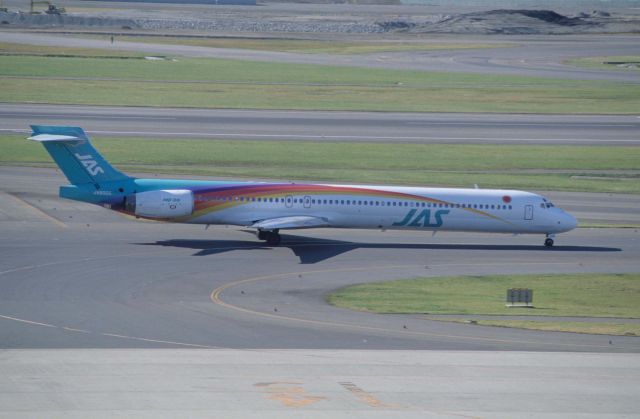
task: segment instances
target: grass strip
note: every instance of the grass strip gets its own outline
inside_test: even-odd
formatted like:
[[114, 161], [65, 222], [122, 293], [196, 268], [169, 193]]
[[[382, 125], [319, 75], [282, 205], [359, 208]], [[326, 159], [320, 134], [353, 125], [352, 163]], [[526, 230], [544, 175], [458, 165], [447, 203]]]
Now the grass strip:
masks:
[[[589, 57], [584, 57], [565, 60], [565, 63], [571, 65], [588, 68], [594, 68], [611, 70], [630, 71], [640, 71], [640, 56], [611, 56]], [[630, 66], [624, 64], [634, 64]]]
[[[624, 336], [640, 336], [640, 324], [635, 323], [597, 322], [589, 322], [583, 321], [579, 322], [561, 321], [542, 321], [520, 320], [474, 320], [475, 324], [485, 326], [503, 327], [535, 330], [565, 332], [592, 334], [598, 334]], [[438, 318], [430, 320], [446, 321], [460, 323], [469, 323], [469, 320], [455, 319], [448, 319]]]
[[579, 228], [612, 228], [635, 229], [640, 229], [640, 224], [633, 224], [623, 223], [619, 224], [611, 223], [580, 223]]
[[143, 58], [146, 54], [139, 52], [124, 51], [105, 49], [77, 48], [78, 47], [59, 47], [40, 45], [35, 45], [11, 43], [6, 43], [0, 42], [0, 55], [19, 56], [40, 56], [44, 57], [51, 56], [86, 57], [94, 58], [103, 57], [128, 58]]
[[[569, 172], [543, 174], [526, 172], [530, 169], [573, 169], [582, 173], [589, 170], [626, 169], [634, 170], [640, 167], [640, 147], [510, 145], [348, 143], [313, 141], [266, 141], [183, 139], [122, 138], [97, 137], [93, 142], [112, 163], [128, 171], [191, 174], [219, 177], [373, 183], [415, 185], [472, 187], [475, 183], [484, 188], [509, 188], [531, 190], [556, 190], [627, 193], [640, 193], [640, 181], [620, 181], [610, 177], [604, 180], [576, 178]], [[53, 165], [43, 148], [25, 140], [23, 135], [0, 135], [0, 162], [4, 164]]]
[[[462, 276], [407, 279], [352, 286], [335, 291], [328, 296], [328, 301], [334, 305], [359, 310], [380, 313], [414, 313], [435, 314], [568, 316], [640, 318], [640, 274], [631, 274], [597, 274]], [[533, 309], [505, 308], [506, 291], [510, 288], [529, 288], [534, 290]]]
[[347, 111], [428, 112], [458, 112], [568, 114], [592, 113], [603, 114], [626, 114], [640, 112], [640, 87], [614, 86], [610, 88], [592, 88], [588, 91], [571, 88], [548, 91], [532, 88], [490, 88], [383, 86], [328, 86], [308, 85], [192, 83], [141, 82], [110, 80], [78, 80], [7, 78], [0, 77], [3, 88], [0, 92], [0, 101], [15, 103], [41, 103], [130, 106], [185, 107], [228, 109], [269, 109]]
[[557, 87], [572, 86], [586, 87], [600, 83], [589, 81], [587, 82], [548, 78], [481, 74], [382, 69], [368, 69], [353, 67], [265, 62], [209, 58], [193, 58], [177, 57], [175, 61], [168, 60], [158, 61], [143, 61], [133, 60], [116, 61], [97, 58], [41, 57], [26, 56], [22, 57], [0, 57], [0, 75], [25, 76], [38, 76], [85, 77], [89, 75], [102, 78], [148, 80], [164, 81], [169, 80], [191, 80], [221, 82], [276, 83], [318, 84], [327, 85], [392, 85], [403, 84], [433, 86], [440, 85], [470, 87], [477, 84], [483, 87], [518, 86], [526, 86], [540, 88], [547, 86]]
[[210, 59], [186, 59], [156, 61], [69, 57], [0, 56], [0, 101], [100, 105], [122, 105], [219, 108], [397, 111], [434, 112], [568, 113], [630, 114], [640, 112], [640, 85], [608, 82], [588, 82], [526, 77], [371, 69]]

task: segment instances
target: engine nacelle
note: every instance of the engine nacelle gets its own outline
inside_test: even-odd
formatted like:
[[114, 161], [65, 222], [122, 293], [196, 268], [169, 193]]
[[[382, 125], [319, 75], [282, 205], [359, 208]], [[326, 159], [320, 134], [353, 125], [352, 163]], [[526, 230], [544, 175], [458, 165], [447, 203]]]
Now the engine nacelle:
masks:
[[155, 190], [153, 191], [142, 192], [127, 196], [125, 199], [125, 211], [142, 217], [157, 218], [173, 218], [192, 215], [194, 207], [194, 201], [193, 192], [189, 190]]

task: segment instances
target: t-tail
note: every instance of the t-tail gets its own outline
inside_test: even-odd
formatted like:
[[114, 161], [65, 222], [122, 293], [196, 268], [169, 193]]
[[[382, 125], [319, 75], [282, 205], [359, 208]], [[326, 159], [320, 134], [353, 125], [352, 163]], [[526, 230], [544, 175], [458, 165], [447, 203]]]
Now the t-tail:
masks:
[[41, 142], [45, 148], [63, 172], [71, 184], [75, 185], [88, 184], [100, 185], [102, 183], [129, 179], [130, 178], [111, 166], [93, 146], [82, 128], [78, 127], [31, 125], [33, 132], [30, 140]]
[[32, 136], [28, 139], [40, 142], [45, 148], [70, 182], [71, 186], [62, 186], [60, 190], [60, 197], [95, 203], [110, 201], [109, 197], [116, 197], [118, 189], [122, 190], [122, 186], [128, 183], [133, 179], [114, 168], [93, 146], [89, 138], [81, 127], [32, 125]]

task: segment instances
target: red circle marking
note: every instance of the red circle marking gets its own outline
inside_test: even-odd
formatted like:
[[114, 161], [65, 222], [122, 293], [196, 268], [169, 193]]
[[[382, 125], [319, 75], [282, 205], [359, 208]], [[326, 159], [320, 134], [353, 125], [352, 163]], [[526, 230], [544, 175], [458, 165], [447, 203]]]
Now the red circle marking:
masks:
[[511, 201], [511, 197], [507, 195], [506, 195], [502, 197], [503, 201], [503, 202], [508, 203], [512, 202]]

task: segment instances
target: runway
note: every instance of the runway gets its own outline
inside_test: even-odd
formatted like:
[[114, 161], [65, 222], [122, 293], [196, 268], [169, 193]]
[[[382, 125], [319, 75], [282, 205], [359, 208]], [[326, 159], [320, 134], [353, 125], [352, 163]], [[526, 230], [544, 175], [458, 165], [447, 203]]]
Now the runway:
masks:
[[41, 124], [82, 126], [89, 134], [97, 136], [111, 136], [253, 140], [337, 141], [419, 143], [534, 144], [589, 145], [640, 145], [640, 117], [633, 115], [543, 115], [415, 113], [334, 112], [191, 109], [20, 104], [0, 104], [0, 133], [29, 132], [29, 124]]

